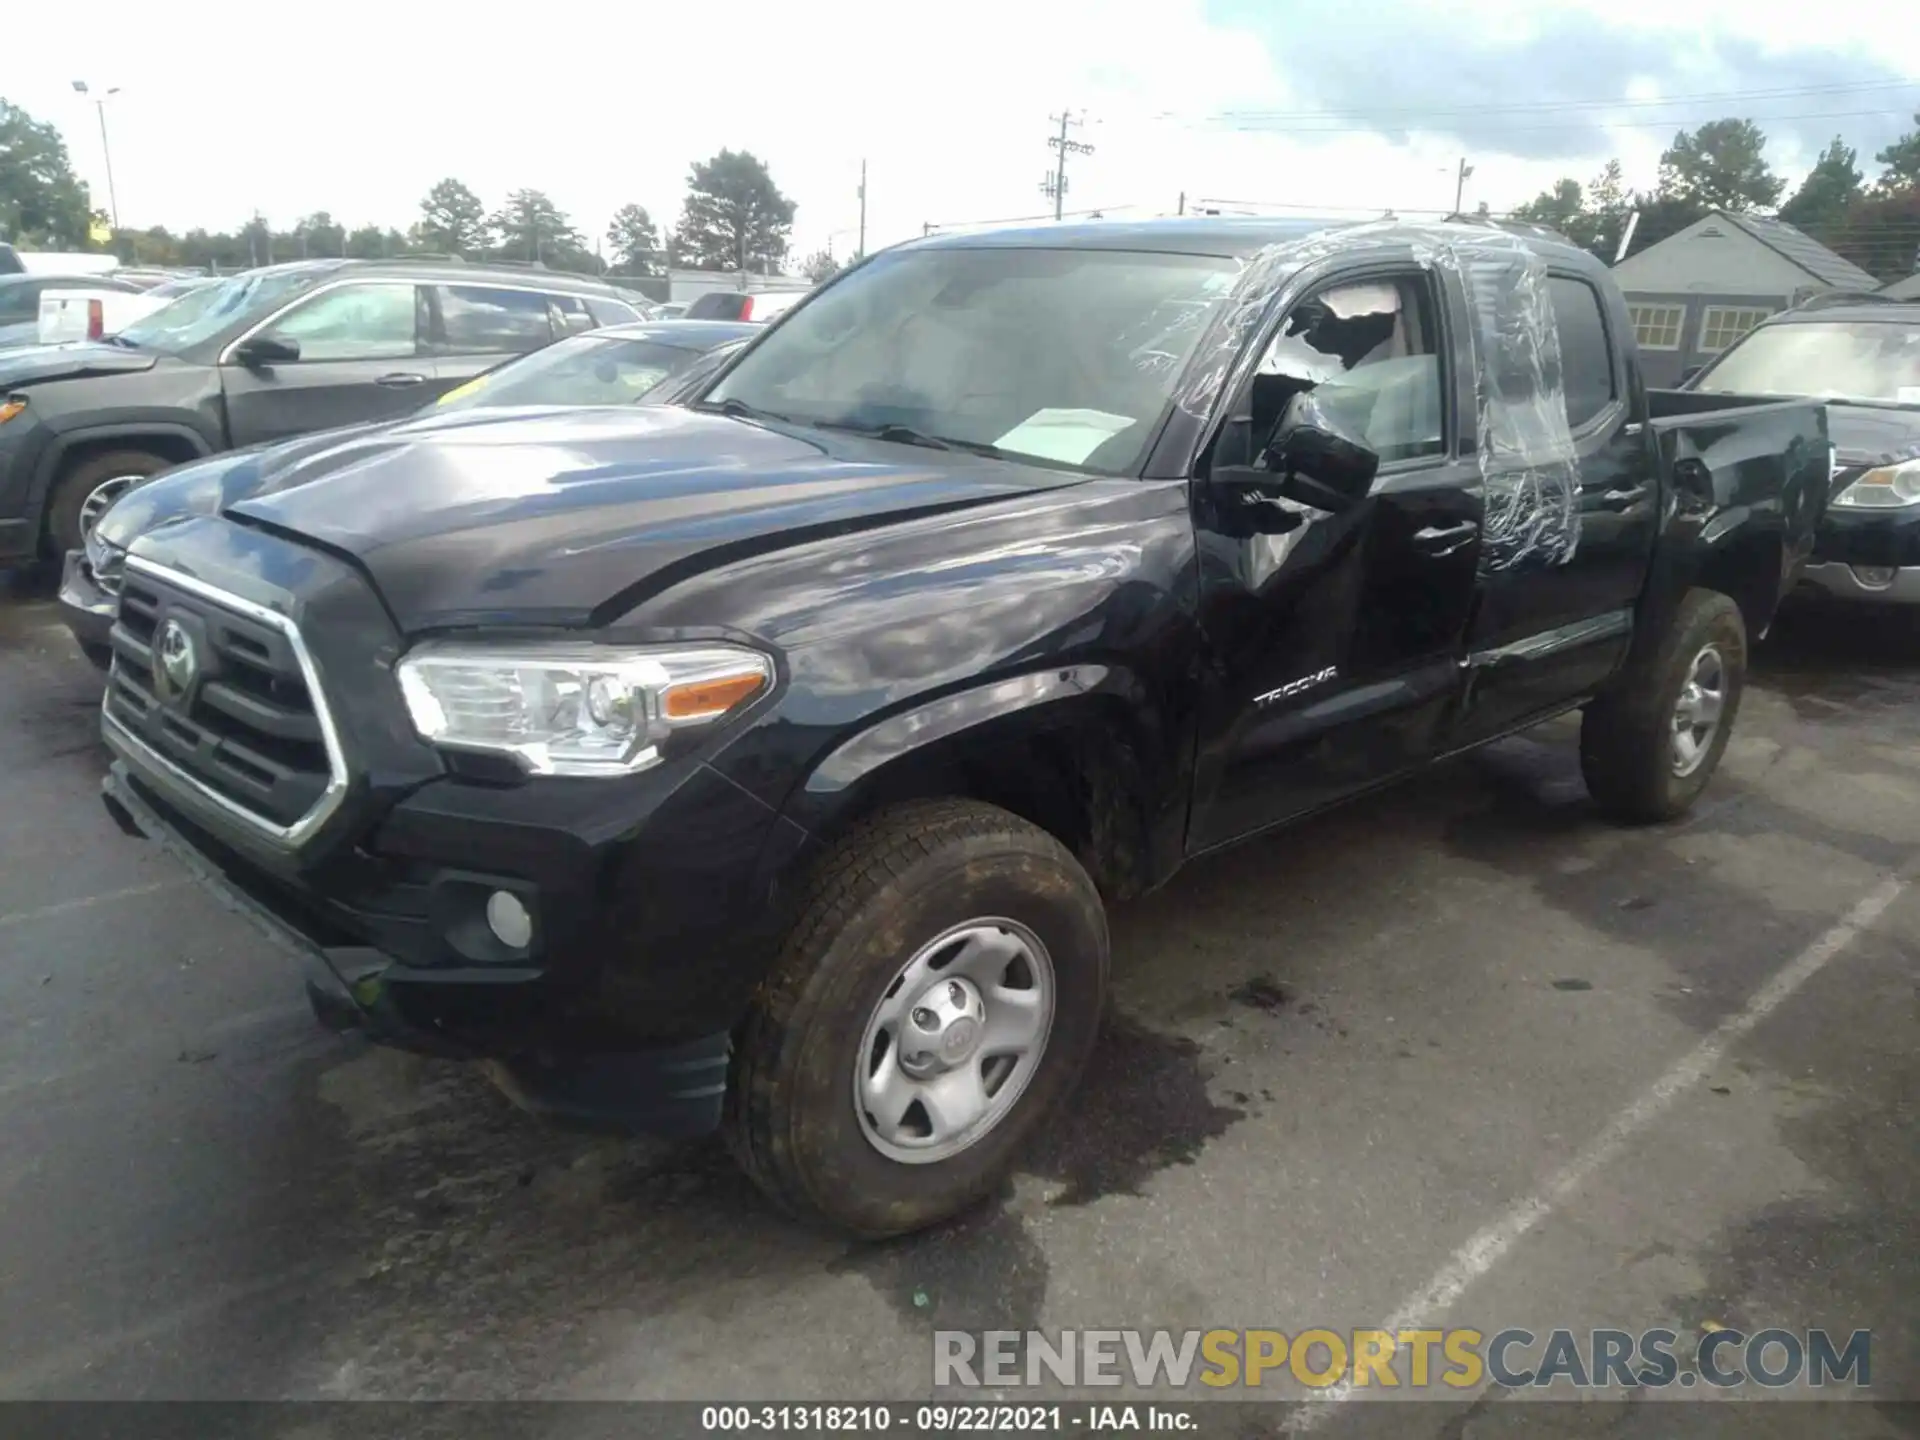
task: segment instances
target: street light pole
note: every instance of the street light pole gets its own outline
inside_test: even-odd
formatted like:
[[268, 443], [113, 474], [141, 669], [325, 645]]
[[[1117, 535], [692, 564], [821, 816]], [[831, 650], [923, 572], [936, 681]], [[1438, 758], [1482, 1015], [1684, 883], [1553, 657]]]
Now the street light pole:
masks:
[[116, 232], [119, 228], [117, 208], [117, 198], [112, 168], [107, 124], [105, 118], [105, 104], [107, 99], [119, 93], [119, 87], [111, 87], [102, 96], [92, 97], [87, 81], [76, 80], [71, 83], [76, 92], [93, 100], [98, 114], [109, 193], [111, 223]]

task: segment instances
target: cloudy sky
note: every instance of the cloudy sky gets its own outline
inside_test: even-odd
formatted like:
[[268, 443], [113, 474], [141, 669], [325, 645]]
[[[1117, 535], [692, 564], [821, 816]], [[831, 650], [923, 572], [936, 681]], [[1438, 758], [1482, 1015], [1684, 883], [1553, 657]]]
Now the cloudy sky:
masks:
[[548, 24], [538, 6], [496, 10], [347, 0], [296, 10], [207, 0], [159, 24], [151, 5], [102, 0], [86, 6], [13, 6], [0, 55], [0, 95], [63, 128], [79, 170], [105, 204], [105, 174], [96, 117], [70, 81], [122, 87], [108, 111], [121, 222], [229, 229], [260, 209], [279, 227], [322, 207], [347, 224], [410, 225], [430, 184], [456, 175], [493, 205], [515, 186], [544, 188], [592, 240], [619, 204], [637, 200], [665, 222], [678, 213], [689, 163], [726, 146], [753, 150], [799, 206], [795, 249], [853, 249], [861, 159], [869, 162], [869, 248], [945, 224], [1041, 214], [1051, 113], [1084, 111], [1092, 155], [1071, 162], [1068, 208], [1155, 214], [1200, 198], [1329, 212], [1448, 209], [1460, 156], [1474, 165], [1465, 200], [1502, 209], [1618, 155], [1632, 183], [1649, 184], [1673, 130], [1732, 113], [1762, 122], [1776, 168], [1796, 176], [1835, 132], [1871, 156], [1920, 109], [1920, 28], [1893, 23], [1898, 7], [1749, 0], [971, 0], [965, 4], [846, 0], [822, 8], [739, 0], [696, 20], [693, 6], [572, 0]]

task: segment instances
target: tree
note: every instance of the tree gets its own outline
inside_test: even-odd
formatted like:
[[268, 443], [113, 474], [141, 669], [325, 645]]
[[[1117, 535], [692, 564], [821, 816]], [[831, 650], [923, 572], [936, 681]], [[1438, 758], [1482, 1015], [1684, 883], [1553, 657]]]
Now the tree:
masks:
[[761, 268], [769, 274], [785, 256], [796, 206], [777, 189], [765, 164], [750, 153], [723, 149], [716, 157], [691, 167], [688, 193], [677, 230], [677, 243], [696, 268], [717, 270]]
[[1862, 174], [1857, 164], [1857, 152], [1837, 135], [1819, 158], [1800, 186], [1781, 208], [1780, 218], [1803, 229], [1829, 236], [1837, 230], [1862, 192]]
[[333, 220], [329, 212], [321, 209], [299, 220], [294, 231], [294, 241], [302, 257], [338, 257], [344, 253], [347, 238], [345, 228]]
[[478, 196], [456, 179], [446, 178], [435, 184], [421, 203], [421, 217], [416, 232], [422, 248], [435, 252], [462, 255], [476, 254], [485, 247], [487, 236], [487, 222], [484, 207]]
[[1879, 188], [1855, 200], [1837, 234], [1828, 241], [1836, 252], [1886, 283], [1901, 279], [1920, 270], [1920, 184], [1901, 191], [1883, 190]]
[[1687, 202], [1703, 211], [1741, 211], [1770, 208], [1777, 204], [1786, 182], [1771, 171], [1765, 159], [1766, 136], [1751, 120], [1727, 118], [1706, 123], [1691, 133], [1681, 131], [1661, 157], [1659, 195]]
[[351, 259], [381, 259], [405, 252], [408, 247], [405, 238], [391, 228], [386, 229], [374, 224], [367, 224], [356, 228], [345, 239], [345, 253]]
[[499, 258], [535, 262], [555, 259], [567, 252], [580, 253], [582, 244], [581, 238], [568, 219], [545, 193], [534, 189], [520, 189], [511, 193], [503, 207], [488, 220], [488, 227], [493, 234]]
[[53, 124], [36, 121], [25, 111], [0, 98], [0, 237], [52, 249], [88, 250], [92, 211], [86, 186], [75, 177], [64, 142]]
[[809, 280], [816, 284], [822, 283], [840, 271], [841, 265], [827, 249], [814, 252], [800, 266], [801, 273]]
[[645, 207], [630, 203], [621, 207], [612, 217], [606, 238], [614, 253], [615, 261], [613, 268], [615, 272], [633, 275], [652, 275], [658, 273], [664, 258], [656, 225]]
[[1584, 198], [1579, 181], [1564, 177], [1550, 190], [1543, 192], [1533, 200], [1516, 208], [1512, 213], [1513, 218], [1544, 226], [1568, 235], [1583, 214]]
[[1875, 161], [1885, 168], [1875, 185], [1876, 191], [1885, 196], [1920, 190], [1920, 111], [1914, 114], [1915, 129], [1906, 133], [1875, 155]]

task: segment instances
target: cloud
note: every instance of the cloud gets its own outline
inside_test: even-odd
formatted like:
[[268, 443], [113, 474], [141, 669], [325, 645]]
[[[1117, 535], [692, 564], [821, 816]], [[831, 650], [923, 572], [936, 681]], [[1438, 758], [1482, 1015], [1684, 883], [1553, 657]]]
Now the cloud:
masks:
[[1736, 20], [1697, 4], [1668, 7], [1690, 26], [1657, 23], [1644, 12], [1632, 26], [1573, 7], [1482, 5], [1358, 5], [1327, 0], [1297, 0], [1283, 9], [1246, 1], [1214, 8], [1257, 29], [1274, 54], [1286, 56], [1286, 75], [1302, 104], [1230, 112], [1215, 122], [1225, 128], [1283, 134], [1303, 143], [1321, 135], [1369, 133], [1403, 145], [1419, 134], [1454, 141], [1476, 155], [1497, 154], [1537, 160], [1614, 154], [1624, 131], [1667, 144], [1675, 132], [1730, 114], [1754, 119], [1775, 143], [1777, 163], [1815, 154], [1838, 132], [1869, 156], [1902, 130], [1920, 96], [1906, 64], [1829, 31], [1822, 44], [1782, 43], [1769, 12], [1753, 6]]
[[[426, 189], [445, 176], [461, 178], [493, 206], [519, 186], [544, 188], [592, 242], [622, 203], [640, 202], [663, 224], [677, 218], [690, 165], [725, 146], [755, 151], [799, 207], [794, 249], [850, 252], [857, 239], [860, 161], [869, 162], [868, 247], [919, 235], [924, 225], [1043, 214], [1051, 114], [1084, 108], [1092, 153], [1071, 162], [1067, 208], [1170, 212], [1186, 197], [1247, 198], [1339, 213], [1446, 209], [1463, 149], [1477, 167], [1466, 196], [1502, 208], [1618, 153], [1635, 183], [1652, 184], [1654, 160], [1679, 123], [1646, 125], [1649, 115], [1714, 119], [1718, 106], [1492, 113], [1490, 106], [1851, 83], [1920, 70], [1920, 34], [1905, 40], [1880, 10], [1753, 5], [1752, 0], [1340, 0], [970, 0], [964, 7], [844, 0], [816, 17], [772, 0], [739, 0], [709, 19], [695, 8], [576, 0], [563, 27], [531, 28], [484, 10], [333, 0], [322, 19], [265, 22], [254, 0], [200, 0], [190, 27], [137, 24], [131, 2], [107, 8], [14, 6], [0, 53], [0, 94], [63, 127], [77, 167], [102, 201], [107, 190], [95, 114], [68, 81], [123, 87], [108, 108], [121, 219], [133, 226], [234, 228], [258, 208], [280, 227], [323, 207], [345, 224], [411, 225]], [[1791, 96], [1748, 107], [1775, 138], [1775, 163], [1803, 166], [1837, 129], [1869, 155], [1899, 128], [1900, 116], [1768, 121], [1766, 115], [1894, 108], [1920, 100], [1913, 90]], [[1206, 116], [1273, 111], [1293, 118], [1233, 129]], [[73, 76], [46, 63], [48, 56], [85, 57]]]

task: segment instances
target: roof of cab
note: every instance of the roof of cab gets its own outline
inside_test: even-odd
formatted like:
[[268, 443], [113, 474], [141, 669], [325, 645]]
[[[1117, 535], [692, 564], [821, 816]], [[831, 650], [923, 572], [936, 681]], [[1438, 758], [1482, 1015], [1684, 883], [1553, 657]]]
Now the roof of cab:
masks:
[[1370, 240], [1390, 243], [1400, 231], [1410, 240], [1443, 228], [1465, 245], [1502, 236], [1556, 258], [1593, 257], [1556, 234], [1535, 228], [1489, 224], [1472, 220], [1398, 223], [1325, 216], [1273, 217], [1225, 217], [1206, 216], [1136, 220], [1108, 220], [1016, 226], [952, 232], [908, 241], [898, 248], [1016, 248], [1105, 249], [1246, 258], [1270, 246], [1295, 242], [1317, 233], [1368, 225]]

